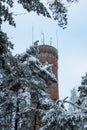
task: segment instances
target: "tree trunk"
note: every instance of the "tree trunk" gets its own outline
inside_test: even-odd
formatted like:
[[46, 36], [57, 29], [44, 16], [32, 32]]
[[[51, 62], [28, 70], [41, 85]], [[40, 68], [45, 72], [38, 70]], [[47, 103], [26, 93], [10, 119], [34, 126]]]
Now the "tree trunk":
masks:
[[36, 130], [36, 126], [37, 120], [37, 112], [35, 112], [34, 121], [34, 130]]
[[17, 104], [16, 113], [15, 126], [15, 130], [18, 130], [18, 118], [19, 106], [19, 102], [17, 100]]

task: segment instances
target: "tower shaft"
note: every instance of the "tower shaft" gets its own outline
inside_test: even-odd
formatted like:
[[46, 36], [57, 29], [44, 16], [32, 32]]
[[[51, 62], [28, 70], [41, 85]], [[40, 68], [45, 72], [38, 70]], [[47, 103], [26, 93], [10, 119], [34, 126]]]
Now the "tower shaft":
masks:
[[[49, 64], [53, 64], [52, 70], [55, 75], [55, 76], [58, 80], [58, 54], [57, 49], [49, 45], [40, 45], [39, 48], [39, 52], [38, 57], [41, 63], [43, 64], [47, 61]], [[56, 100], [59, 98], [58, 85], [59, 84], [53, 83], [52, 84], [47, 90], [48, 95], [49, 94], [51, 99]]]

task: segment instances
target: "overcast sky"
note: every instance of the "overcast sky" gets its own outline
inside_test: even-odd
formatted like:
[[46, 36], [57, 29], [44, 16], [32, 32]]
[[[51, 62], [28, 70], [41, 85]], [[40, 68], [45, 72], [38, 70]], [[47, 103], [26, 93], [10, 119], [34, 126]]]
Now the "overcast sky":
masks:
[[[81, 1], [77, 4], [73, 4], [70, 8], [69, 6], [68, 19], [68, 25], [66, 29], [64, 30], [61, 29], [54, 20], [41, 16], [37, 16], [37, 14], [32, 12], [28, 14], [28, 13], [25, 15], [21, 15], [15, 16], [15, 20], [17, 24], [16, 30], [14, 27], [7, 26], [9, 25], [7, 24], [3, 24], [3, 30], [8, 33], [8, 35], [10, 39], [14, 44], [14, 49], [13, 53], [15, 54], [24, 52], [31, 44], [32, 46], [32, 25], [33, 27], [33, 41], [39, 40], [40, 42], [40, 44], [42, 44], [43, 36], [41, 33], [42, 32], [44, 33], [44, 37], [45, 43], [46, 44], [50, 45], [50, 38], [52, 41], [52, 46], [56, 47], [57, 49], [57, 43], [56, 32], [57, 30], [58, 40], [58, 53], [59, 57], [58, 64], [59, 68], [58, 72], [59, 78], [59, 92], [60, 99], [62, 99], [69, 95], [70, 95], [70, 91], [73, 87], [77, 87], [76, 88], [80, 85], [81, 81], [81, 77], [87, 72], [87, 0], [78, 0]], [[14, 9], [15, 14], [24, 13], [26, 13], [17, 3]]]

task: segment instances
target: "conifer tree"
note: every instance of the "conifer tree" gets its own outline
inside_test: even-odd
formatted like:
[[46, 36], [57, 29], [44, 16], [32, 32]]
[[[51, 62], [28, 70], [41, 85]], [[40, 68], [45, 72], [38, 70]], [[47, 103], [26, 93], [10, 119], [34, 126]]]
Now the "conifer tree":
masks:
[[[49, 83], [49, 80], [53, 82], [57, 82], [54, 76], [51, 72], [49, 72], [47, 68], [42, 65], [35, 56], [37, 51], [37, 47], [36, 45], [27, 50], [25, 54], [17, 56], [13, 56], [9, 48], [13, 48], [13, 45], [9, 42], [6, 34], [2, 32], [1, 27], [2, 23], [6, 21], [8, 21], [10, 25], [16, 26], [16, 24], [13, 17], [13, 13], [9, 11], [14, 5], [14, 1], [12, 0], [1, 0], [0, 3], [0, 129], [3, 130], [19, 130], [23, 129], [24, 130], [29, 129], [31, 128], [30, 119], [30, 113], [33, 109], [35, 113], [35, 119], [36, 117], [38, 112], [40, 117], [42, 116], [43, 117], [47, 111], [48, 111], [51, 106], [53, 107], [53, 103], [49, 98], [45, 91]], [[53, 14], [54, 19], [59, 21], [58, 22], [59, 26], [63, 27], [64, 28], [67, 24], [67, 10], [64, 4], [60, 1], [54, 0], [53, 2], [49, 2], [49, 6]], [[52, 17], [43, 3], [39, 0], [17, 0], [18, 3], [22, 5], [24, 9], [25, 9], [29, 12], [31, 11], [35, 11], [38, 15], [41, 14], [48, 17]], [[36, 119], [34, 121], [34, 129], [36, 129]], [[75, 0], [67, 0], [67, 2], [72, 2]], [[36, 99], [35, 101], [34, 99], [34, 95]], [[44, 123], [43, 120], [42, 123]]]
[[[52, 0], [54, 1], [49, 0], [48, 4], [49, 8], [52, 12], [52, 17], [48, 10], [46, 6], [43, 4], [44, 3], [40, 1], [42, 0], [16, 0], [17, 2], [23, 6], [23, 8], [27, 10], [28, 12], [33, 11], [37, 13], [38, 15], [42, 14], [44, 16], [51, 18], [53, 17], [53, 19], [58, 21], [58, 25], [63, 28], [65, 28], [67, 24], [67, 15], [68, 9], [65, 4], [66, 3], [78, 2], [77, 1], [79, 0], [67, 0], [63, 2], [64, 1], [56, 0]], [[14, 1], [12, 0], [0, 0], [0, 27], [2, 23], [6, 21], [8, 21], [10, 25], [16, 26], [16, 24], [13, 17], [13, 12], [10, 11], [10, 7], [11, 9], [14, 5]]]
[[[29, 49], [24, 53], [13, 57], [8, 49], [7, 48], [7, 53], [3, 51], [3, 55], [1, 62], [0, 70], [2, 70], [0, 74], [0, 76], [2, 79], [0, 81], [0, 86], [1, 92], [0, 90], [1, 95], [0, 102], [0, 116], [1, 120], [0, 121], [0, 125], [1, 129], [17, 130], [24, 129], [22, 130], [31, 129], [31, 124], [32, 126], [32, 127], [36, 128], [37, 124], [36, 125], [36, 120], [34, 117], [34, 125], [30, 123], [31, 118], [30, 115], [31, 111], [35, 112], [35, 116], [39, 114], [39, 116], [42, 116], [45, 110], [45, 105], [47, 108], [51, 102], [51, 101], [45, 92], [46, 92], [46, 89], [49, 83], [49, 81], [56, 82], [58, 82], [57, 81], [54, 75], [50, 72], [48, 70], [49, 65], [44, 67], [36, 57], [38, 50], [37, 45], [35, 45]], [[4, 64], [2, 63], [4, 60]]]
[[83, 130], [87, 129], [87, 74], [86, 72], [85, 76], [82, 77], [81, 86], [78, 87], [78, 90], [79, 94], [77, 103], [80, 107], [84, 108], [80, 110], [81, 115], [83, 120], [82, 119], [81, 126], [82, 124], [82, 129], [85, 129]]
[[[74, 87], [71, 91], [70, 100], [69, 98], [70, 102], [72, 102], [73, 104], [77, 104], [76, 103], [78, 99], [76, 88]], [[77, 109], [74, 105], [69, 104], [69, 108], [68, 108], [71, 113]]]
[[53, 82], [57, 82], [56, 78], [55, 78], [54, 74], [51, 73], [53, 72], [48, 71], [49, 64], [48, 66], [46, 66], [42, 65], [38, 59], [36, 58], [38, 50], [38, 46], [37, 44], [33, 44], [35, 45], [29, 48], [31, 49], [27, 49], [25, 53], [16, 56], [20, 64], [24, 67], [24, 71], [26, 78], [27, 82], [30, 82], [28, 83], [29, 87], [30, 91], [29, 91], [31, 96], [31, 100], [30, 109], [31, 109], [29, 114], [30, 116], [30, 129], [33, 130], [31, 129], [36, 129], [38, 125], [40, 128], [41, 123], [40, 121], [40, 117], [43, 116], [45, 111], [46, 107], [49, 107], [52, 102], [48, 95], [46, 94], [46, 90], [49, 85], [50, 82], [49, 81]]

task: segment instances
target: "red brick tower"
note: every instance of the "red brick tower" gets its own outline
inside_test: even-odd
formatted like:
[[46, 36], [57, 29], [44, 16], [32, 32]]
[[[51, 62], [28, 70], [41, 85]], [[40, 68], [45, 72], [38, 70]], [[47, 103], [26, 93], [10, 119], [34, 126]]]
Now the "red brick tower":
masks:
[[[52, 70], [58, 80], [58, 53], [57, 49], [49, 45], [40, 45], [39, 48], [39, 53], [38, 57], [42, 64], [43, 64], [47, 61], [49, 64], [53, 64]], [[56, 100], [59, 98], [58, 84], [54, 83], [47, 89], [47, 93], [50, 95], [51, 99]]]

